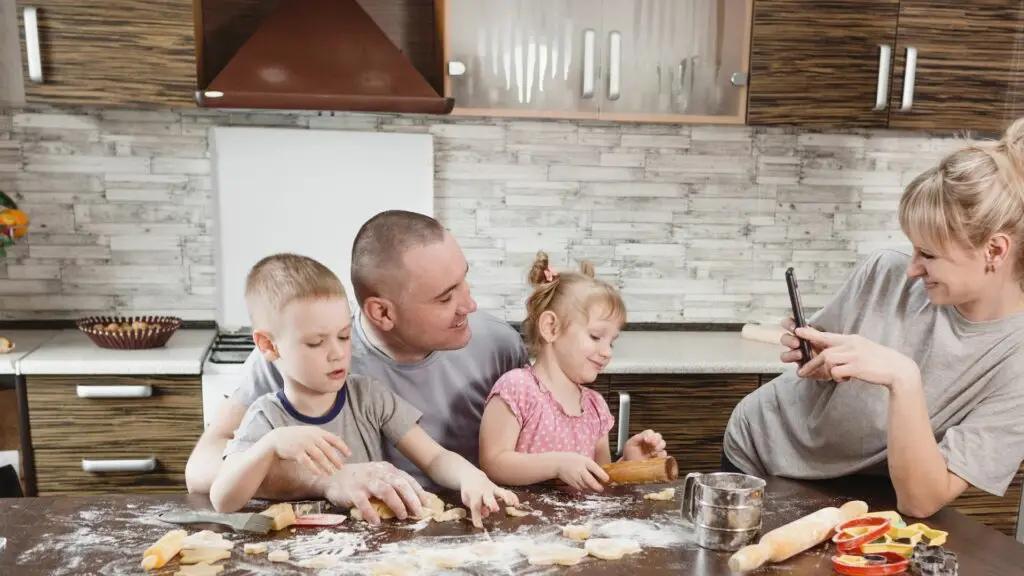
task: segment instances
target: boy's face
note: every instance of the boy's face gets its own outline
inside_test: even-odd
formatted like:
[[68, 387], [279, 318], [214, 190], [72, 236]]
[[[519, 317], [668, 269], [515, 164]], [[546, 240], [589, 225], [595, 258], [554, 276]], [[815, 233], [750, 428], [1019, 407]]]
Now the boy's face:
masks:
[[351, 354], [351, 313], [346, 299], [342, 298], [296, 300], [286, 305], [276, 320], [274, 336], [270, 337], [263, 335], [264, 345], [260, 343], [261, 337], [256, 334], [256, 342], [267, 359], [274, 362], [283, 375], [310, 389], [324, 393], [335, 392], [343, 386], [350, 366]]

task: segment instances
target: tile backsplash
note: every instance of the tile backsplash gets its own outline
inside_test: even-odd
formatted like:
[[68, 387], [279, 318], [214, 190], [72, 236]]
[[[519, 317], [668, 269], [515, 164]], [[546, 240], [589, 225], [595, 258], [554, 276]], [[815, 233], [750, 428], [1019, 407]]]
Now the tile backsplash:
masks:
[[457, 236], [471, 264], [471, 284], [480, 307], [511, 320], [522, 319], [526, 272], [536, 250], [543, 249], [561, 269], [585, 258], [595, 264], [599, 275], [621, 287], [633, 322], [738, 322], [773, 319], [788, 313], [783, 271], [792, 264], [799, 275], [805, 304], [811, 311], [826, 302], [860, 259], [879, 247], [906, 247], [895, 213], [903, 185], [961, 142], [952, 137], [888, 132], [825, 133], [726, 126], [632, 125], [601, 123], [316, 113], [20, 109], [0, 111], [0, 188], [13, 195], [32, 220], [31, 232], [0, 261], [0, 319], [71, 318], [94, 313], [170, 313], [189, 319], [214, 319], [213, 200], [207, 134], [210, 125], [288, 126], [303, 129], [429, 132], [435, 137], [436, 215]]

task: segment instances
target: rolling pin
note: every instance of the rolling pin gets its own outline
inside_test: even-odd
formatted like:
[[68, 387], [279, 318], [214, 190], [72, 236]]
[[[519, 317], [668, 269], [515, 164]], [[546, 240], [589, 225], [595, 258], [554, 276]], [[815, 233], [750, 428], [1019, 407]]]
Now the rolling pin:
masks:
[[729, 568], [733, 573], [747, 572], [758, 568], [767, 562], [780, 562], [819, 544], [828, 538], [835, 527], [842, 523], [867, 513], [868, 505], [862, 501], [851, 501], [838, 508], [832, 507], [824, 508], [766, 533], [757, 544], [745, 546], [732, 555], [729, 560]]
[[603, 465], [602, 469], [609, 475], [609, 483], [624, 484], [665, 483], [674, 481], [678, 479], [678, 467], [674, 457], [668, 456], [667, 457], [642, 460], [622, 461]]
[[771, 344], [781, 345], [780, 338], [786, 331], [780, 326], [772, 326], [753, 324], [745, 324], [742, 328], [741, 333], [741, 337], [745, 339]]

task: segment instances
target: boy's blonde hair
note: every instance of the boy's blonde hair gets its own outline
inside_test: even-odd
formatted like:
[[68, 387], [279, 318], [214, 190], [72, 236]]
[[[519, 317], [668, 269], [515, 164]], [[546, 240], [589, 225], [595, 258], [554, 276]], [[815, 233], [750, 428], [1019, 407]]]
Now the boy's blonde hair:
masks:
[[564, 330], [574, 318], [588, 319], [591, 312], [596, 308], [601, 310], [603, 317], [618, 320], [620, 327], [626, 323], [626, 308], [623, 300], [615, 288], [609, 284], [594, 277], [594, 268], [588, 261], [581, 262], [580, 271], [556, 272], [551, 270], [548, 255], [543, 252], [538, 252], [528, 276], [529, 283], [536, 288], [526, 301], [527, 314], [524, 323], [524, 336], [531, 355], [535, 357], [544, 343], [539, 330], [540, 317], [546, 311], [553, 311], [558, 319], [560, 330]]
[[290, 253], [280, 253], [265, 257], [254, 265], [247, 276], [245, 290], [245, 297], [254, 329], [267, 330], [272, 329], [273, 321], [288, 304], [296, 300], [311, 299], [346, 298], [346, 292], [343, 284], [333, 272], [321, 263], [309, 257]]
[[996, 233], [1007, 233], [1014, 242], [1013, 265], [1019, 280], [1024, 273], [1024, 251], [1020, 245], [1024, 240], [1024, 117], [1011, 124], [1000, 140], [972, 143], [947, 155], [934, 167], [917, 176], [906, 188], [899, 205], [899, 220], [903, 232], [912, 239], [918, 239], [937, 250], [947, 250], [955, 244], [967, 249], [980, 249]]

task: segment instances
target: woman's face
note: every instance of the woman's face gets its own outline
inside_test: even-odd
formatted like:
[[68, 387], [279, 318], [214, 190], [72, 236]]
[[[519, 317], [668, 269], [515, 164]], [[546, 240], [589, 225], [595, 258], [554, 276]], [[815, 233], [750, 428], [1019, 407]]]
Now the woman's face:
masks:
[[907, 272], [909, 277], [920, 279], [926, 288], [928, 296], [934, 304], [944, 306], [957, 306], [974, 302], [982, 298], [991, 290], [991, 276], [986, 273], [986, 249], [967, 249], [960, 246], [951, 246], [942, 250], [928, 246], [921, 246], [915, 243], [912, 259]]

